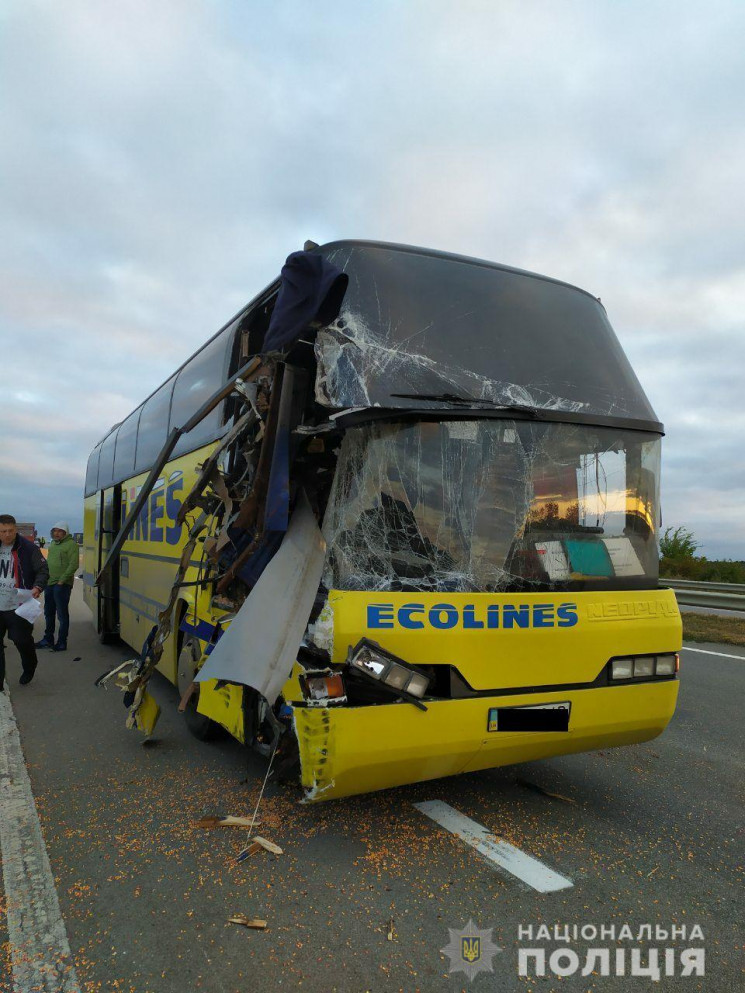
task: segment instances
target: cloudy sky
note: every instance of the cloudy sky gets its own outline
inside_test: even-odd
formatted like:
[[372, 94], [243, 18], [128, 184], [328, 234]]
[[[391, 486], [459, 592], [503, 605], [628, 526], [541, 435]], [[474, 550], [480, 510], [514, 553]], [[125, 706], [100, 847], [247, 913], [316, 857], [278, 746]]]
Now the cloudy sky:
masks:
[[37, 521], [44, 532], [61, 515], [79, 530], [85, 462], [95, 442], [275, 275], [304, 239], [366, 238], [415, 244], [487, 258], [572, 281], [600, 297], [665, 428], [664, 524], [691, 526], [709, 557], [745, 558], [745, 193], [745, 5], [741, 2], [624, 2], [541, 0], [326, 0], [322, 3], [244, 0], [5, 0], [0, 13], [0, 195], [3, 236], [0, 246], [0, 331], [5, 386], [0, 393], [0, 500], [3, 512]]

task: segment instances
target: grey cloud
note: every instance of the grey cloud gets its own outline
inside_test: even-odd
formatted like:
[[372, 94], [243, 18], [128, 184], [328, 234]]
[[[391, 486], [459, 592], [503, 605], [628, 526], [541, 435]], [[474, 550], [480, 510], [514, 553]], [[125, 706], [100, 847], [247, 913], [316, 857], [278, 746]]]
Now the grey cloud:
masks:
[[739, 190], [745, 157], [741, 93], [745, 91], [741, 50], [745, 8], [735, 3], [669, 4], [428, 2], [330, 5], [313, 12], [300, 2], [277, 5], [125, 1], [114, 5], [15, 1], [4, 15], [2, 187], [5, 238], [0, 246], [0, 328], [6, 372], [31, 401], [1, 405], [3, 435], [1, 503], [25, 501], [33, 479], [34, 512], [43, 522], [62, 512], [80, 523], [80, 489], [88, 450], [112, 423], [134, 406], [271, 278], [303, 238], [370, 237], [447, 249], [541, 271], [574, 282], [601, 296], [658, 414], [667, 425], [665, 511], [738, 557], [745, 557], [745, 532], [734, 509], [742, 487], [740, 370], [745, 360], [743, 325], [745, 236]]

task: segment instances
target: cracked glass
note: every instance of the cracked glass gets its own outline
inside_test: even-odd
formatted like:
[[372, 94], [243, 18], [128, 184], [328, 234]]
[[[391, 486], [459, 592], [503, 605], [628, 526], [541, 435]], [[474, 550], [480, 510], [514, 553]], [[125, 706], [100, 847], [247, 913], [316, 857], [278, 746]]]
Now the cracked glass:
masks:
[[323, 249], [328, 259], [348, 273], [349, 283], [341, 314], [333, 324], [319, 332], [315, 345], [317, 361], [316, 400], [327, 407], [443, 408], [443, 396], [499, 406], [515, 406], [616, 417], [655, 423], [656, 417], [618, 341], [599, 300], [578, 288], [544, 277], [475, 260], [386, 246], [339, 244]]
[[631, 430], [507, 419], [460, 419], [436, 422], [374, 423], [349, 429], [343, 439], [323, 531], [328, 545], [325, 586], [336, 589], [478, 592], [614, 588], [649, 588], [656, 585], [658, 572], [657, 534], [660, 439], [655, 435]]

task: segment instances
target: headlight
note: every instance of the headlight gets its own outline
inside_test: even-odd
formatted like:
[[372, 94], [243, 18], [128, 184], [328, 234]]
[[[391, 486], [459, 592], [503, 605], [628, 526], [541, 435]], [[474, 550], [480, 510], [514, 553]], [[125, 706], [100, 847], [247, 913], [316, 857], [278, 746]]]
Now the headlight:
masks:
[[678, 668], [678, 657], [674, 654], [660, 655], [656, 657], [656, 675], [661, 676], [667, 676], [674, 675]]
[[412, 677], [407, 687], [407, 692], [414, 695], [414, 696], [421, 697], [426, 693], [429, 683], [429, 678], [416, 672]]
[[654, 657], [647, 657], [645, 658], [640, 658], [635, 660], [634, 665], [634, 677], [650, 677], [654, 675]]
[[612, 662], [612, 679], [628, 679], [632, 678], [634, 671], [634, 663], [632, 659], [617, 659]]
[[352, 668], [388, 686], [392, 691], [420, 698], [425, 695], [430, 682], [429, 677], [368, 639], [362, 639], [355, 647], [350, 649], [347, 661]]
[[658, 677], [674, 676], [678, 672], [679, 664], [678, 655], [673, 652], [659, 655], [643, 655], [630, 658], [622, 658], [611, 660], [610, 665], [610, 680], [651, 679]]
[[394, 662], [383, 678], [386, 684], [396, 689], [403, 690], [411, 680], [412, 674], [410, 670]]

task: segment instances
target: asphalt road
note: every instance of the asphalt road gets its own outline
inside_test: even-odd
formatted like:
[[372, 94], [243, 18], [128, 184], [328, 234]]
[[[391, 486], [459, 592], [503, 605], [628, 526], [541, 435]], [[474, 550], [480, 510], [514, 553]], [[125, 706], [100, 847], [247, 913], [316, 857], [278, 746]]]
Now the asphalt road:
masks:
[[[176, 692], [162, 679], [154, 687], [164, 709], [153, 741], [144, 746], [138, 733], [125, 730], [121, 693], [94, 689], [93, 679], [130, 652], [99, 646], [77, 589], [68, 653], [42, 653], [37, 678], [27, 687], [18, 686], [19, 662], [13, 647], [7, 650], [12, 701], [81, 990], [135, 993], [231, 993], [295, 988], [309, 991], [594, 990], [648, 989], [651, 977], [616, 977], [611, 957], [611, 975], [518, 977], [519, 948], [574, 949], [582, 966], [591, 947], [623, 947], [610, 940], [581, 940], [567, 944], [518, 938], [518, 927], [604, 925], [660, 928], [701, 926], [706, 953], [706, 976], [682, 977], [677, 957], [674, 977], [662, 976], [657, 989], [725, 992], [743, 988], [743, 744], [740, 706], [745, 680], [745, 649], [701, 644], [682, 654], [681, 693], [676, 714], [666, 733], [652, 743], [457, 777], [312, 807], [301, 806], [293, 789], [270, 785], [260, 808], [261, 833], [284, 848], [281, 857], [262, 852], [237, 866], [234, 859], [245, 838], [243, 831], [194, 829], [192, 819], [210, 813], [250, 815], [263, 777], [265, 764], [226, 736], [206, 745], [190, 737], [176, 711]], [[439, 799], [572, 881], [572, 888], [541, 894], [484, 860], [476, 851], [422, 815], [414, 803]], [[450, 961], [440, 951], [470, 919], [500, 947], [491, 972], [449, 974]], [[0, 991], [12, 990], [7, 934], [1, 932]], [[266, 932], [252, 931], [226, 922], [235, 912], [267, 920]], [[651, 945], [681, 949], [701, 942], [662, 940]], [[641, 948], [644, 963], [651, 943], [632, 941], [626, 948]]]

